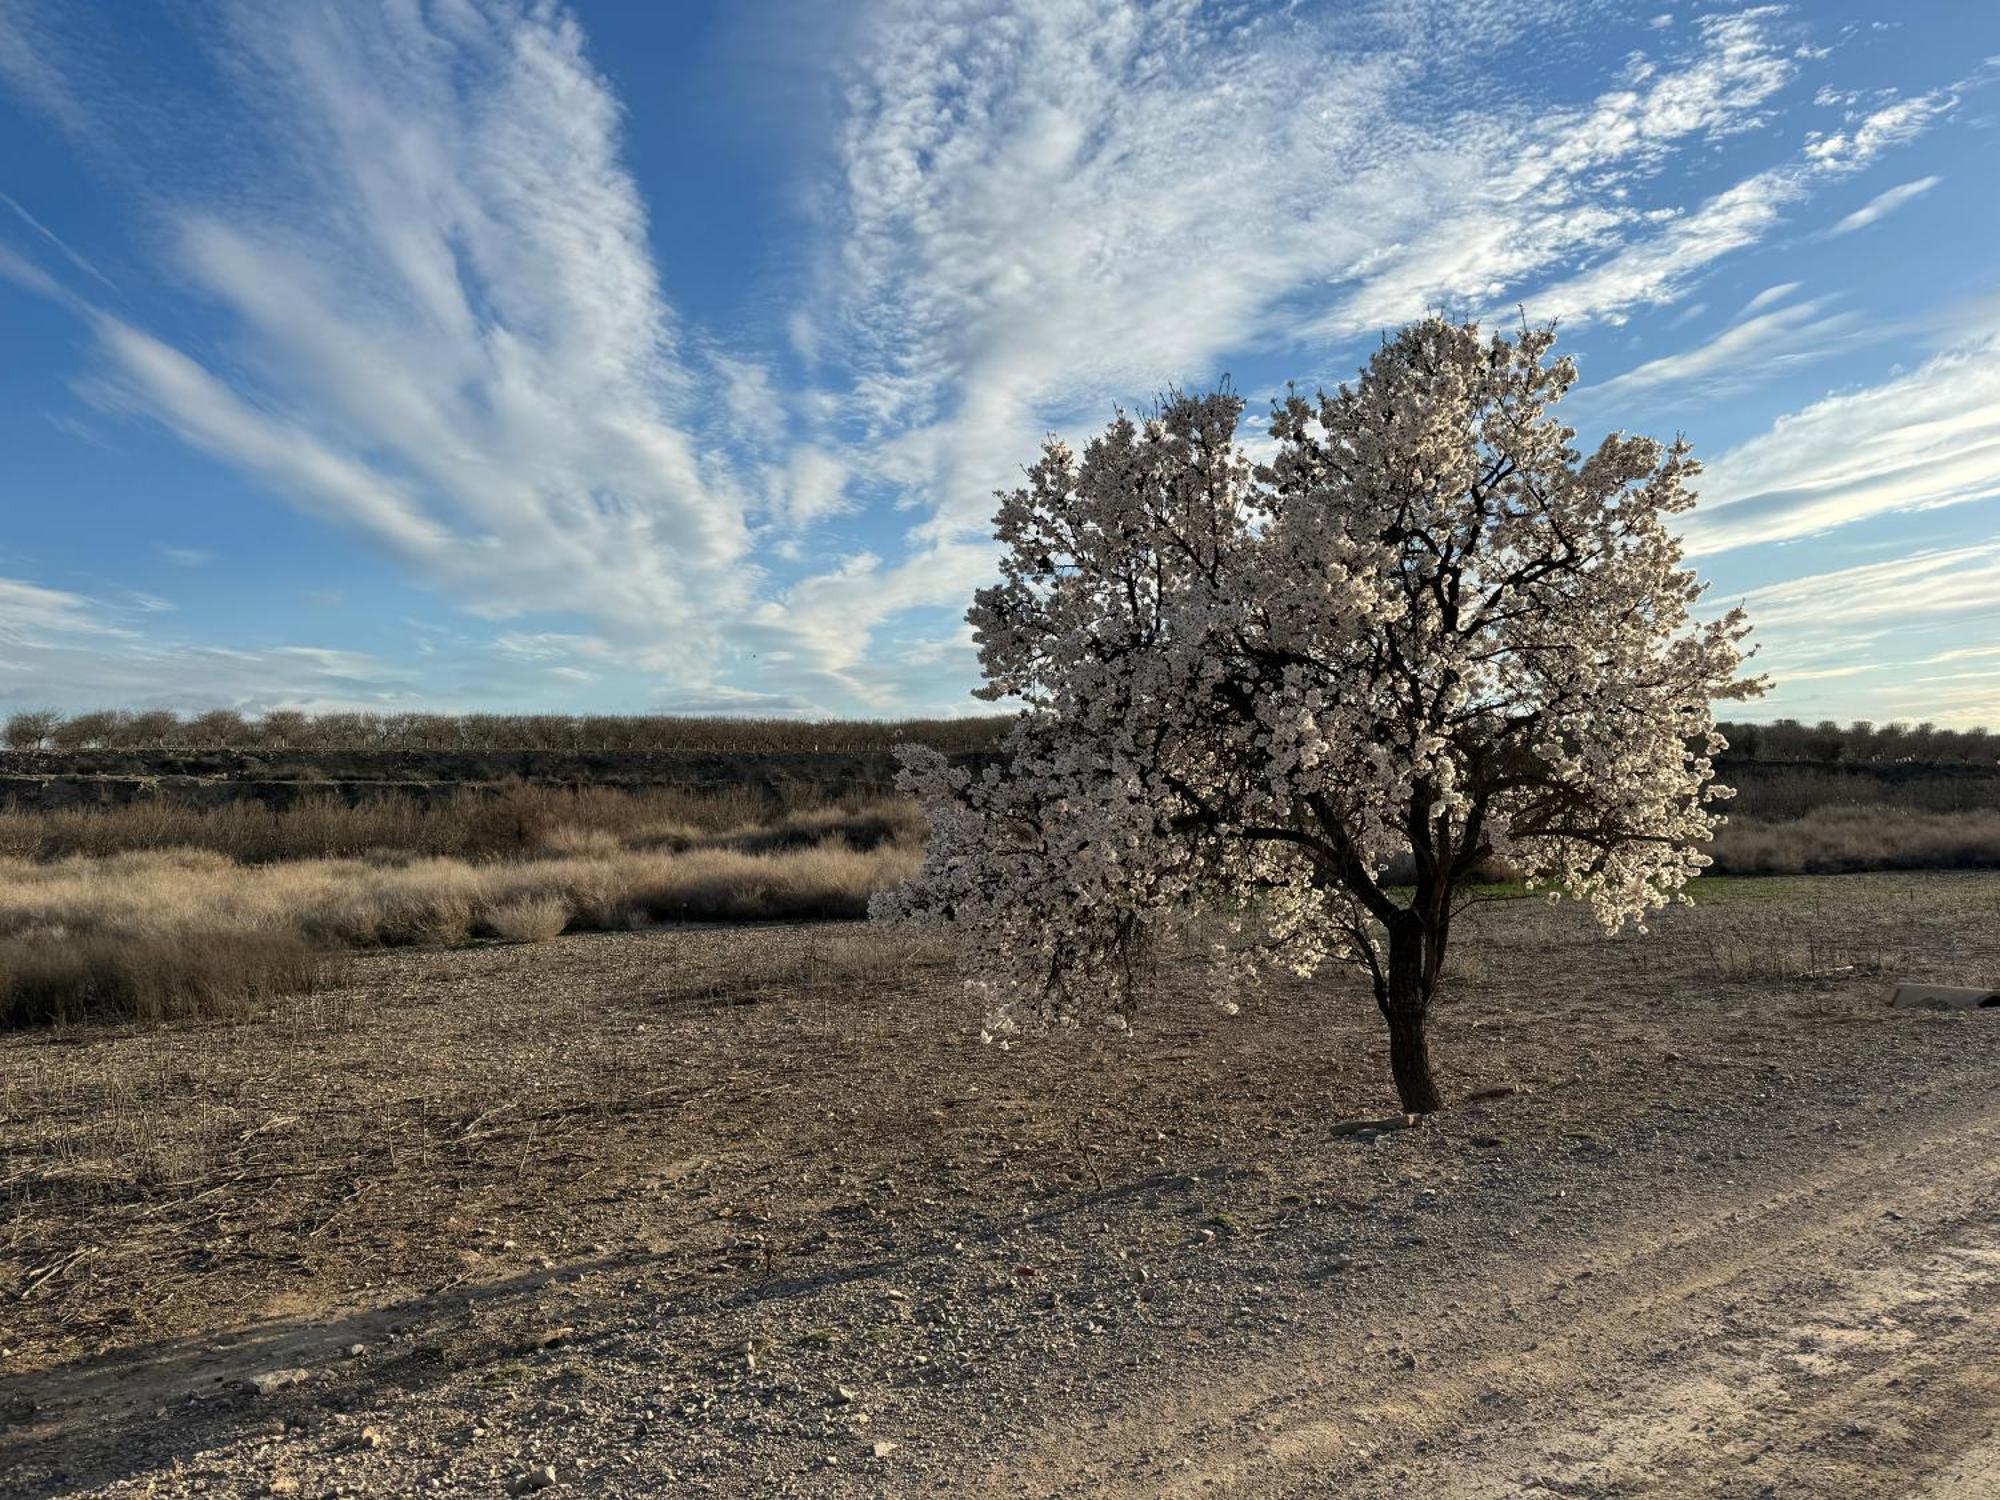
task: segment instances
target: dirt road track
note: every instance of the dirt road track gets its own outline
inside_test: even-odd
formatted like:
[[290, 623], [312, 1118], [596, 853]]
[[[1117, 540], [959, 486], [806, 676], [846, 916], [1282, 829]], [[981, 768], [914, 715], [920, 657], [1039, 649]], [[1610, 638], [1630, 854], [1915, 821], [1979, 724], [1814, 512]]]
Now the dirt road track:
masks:
[[1051, 1437], [1040, 1474], [1015, 1466], [985, 1483], [986, 1494], [1051, 1493], [1058, 1467], [1091, 1473], [1094, 1493], [1145, 1497], [1323, 1495], [1501, 1500], [1515, 1496], [1918, 1497], [1928, 1500], [1988, 1500], [2000, 1493], [2000, 1106], [1985, 1100], [1851, 1138], [1828, 1137], [1819, 1169], [1788, 1187], [1759, 1186], [1692, 1219], [1641, 1221], [1558, 1265], [1499, 1263], [1428, 1328], [1407, 1327], [1389, 1374], [1378, 1343], [1359, 1335], [1302, 1346], [1247, 1380], [1233, 1378], [1102, 1429]]

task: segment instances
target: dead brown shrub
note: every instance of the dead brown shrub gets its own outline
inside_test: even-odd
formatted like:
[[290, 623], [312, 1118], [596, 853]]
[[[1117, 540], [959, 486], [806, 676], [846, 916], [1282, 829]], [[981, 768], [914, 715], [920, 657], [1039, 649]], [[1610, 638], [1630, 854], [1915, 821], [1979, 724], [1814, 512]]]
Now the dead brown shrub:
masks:
[[1802, 817], [1780, 821], [1736, 819], [1724, 826], [1710, 851], [1716, 873], [1734, 875], [1825, 874], [1888, 870], [1943, 870], [2000, 868], [2000, 811], [1930, 812], [1895, 806], [1824, 807]]
[[106, 1019], [151, 1022], [240, 1013], [279, 997], [314, 989], [325, 979], [328, 957], [296, 932], [197, 930], [170, 932], [71, 932], [55, 927], [0, 940], [0, 1027]]
[[559, 896], [524, 897], [492, 907], [481, 920], [480, 929], [485, 934], [505, 941], [522, 942], [537, 942], [550, 940], [562, 933], [570, 922], [571, 912], [569, 904]]

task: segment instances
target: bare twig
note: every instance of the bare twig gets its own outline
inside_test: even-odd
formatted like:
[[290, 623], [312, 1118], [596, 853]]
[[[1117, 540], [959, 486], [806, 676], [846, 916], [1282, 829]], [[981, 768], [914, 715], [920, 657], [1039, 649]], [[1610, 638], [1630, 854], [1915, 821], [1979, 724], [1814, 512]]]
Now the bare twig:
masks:
[[101, 1246], [84, 1246], [72, 1251], [30, 1272], [17, 1299], [25, 1301], [41, 1287], [66, 1273], [71, 1267], [83, 1260], [99, 1253]]

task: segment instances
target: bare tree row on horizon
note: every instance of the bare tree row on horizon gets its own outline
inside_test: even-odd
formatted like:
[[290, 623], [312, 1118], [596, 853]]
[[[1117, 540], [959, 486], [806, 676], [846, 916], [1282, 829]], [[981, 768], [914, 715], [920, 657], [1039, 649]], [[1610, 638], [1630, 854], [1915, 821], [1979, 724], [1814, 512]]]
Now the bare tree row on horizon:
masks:
[[[0, 744], [13, 753], [106, 751], [479, 752], [533, 750], [578, 753], [606, 752], [823, 753], [880, 751], [911, 741], [956, 753], [997, 748], [1014, 716], [996, 715], [900, 720], [810, 720], [673, 715], [447, 714], [273, 711], [256, 716], [224, 708], [185, 715], [164, 709], [72, 713], [45, 709], [16, 712], [0, 728]], [[1783, 718], [1767, 723], [1723, 723], [1732, 759], [1817, 764], [1913, 762], [2000, 766], [2000, 737], [1984, 728], [1950, 729], [1928, 723], [1805, 722]]]

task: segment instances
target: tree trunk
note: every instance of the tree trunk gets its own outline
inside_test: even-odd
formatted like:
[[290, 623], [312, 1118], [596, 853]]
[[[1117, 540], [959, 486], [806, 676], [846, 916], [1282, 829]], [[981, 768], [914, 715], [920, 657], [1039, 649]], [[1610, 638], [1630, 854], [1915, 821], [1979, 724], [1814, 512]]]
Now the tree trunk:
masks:
[[1443, 1103], [1432, 1073], [1426, 1037], [1426, 1022], [1430, 995], [1426, 975], [1424, 930], [1413, 919], [1391, 927], [1388, 982], [1377, 1000], [1389, 1026], [1391, 1070], [1405, 1114], [1426, 1114], [1440, 1111]]
[[1432, 1073], [1426, 1038], [1426, 1010], [1422, 1008], [1408, 1009], [1385, 1009], [1390, 1035], [1390, 1062], [1402, 1109], [1407, 1114], [1429, 1114], [1444, 1107]]

